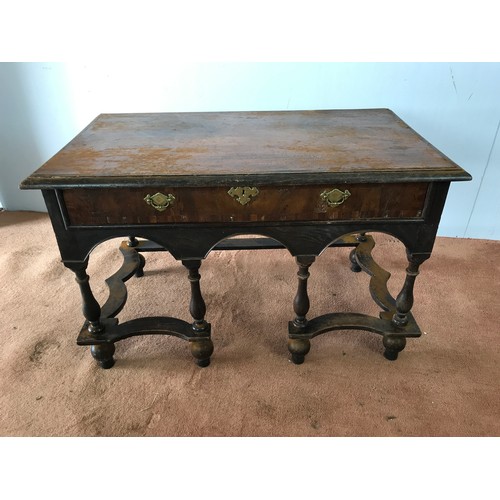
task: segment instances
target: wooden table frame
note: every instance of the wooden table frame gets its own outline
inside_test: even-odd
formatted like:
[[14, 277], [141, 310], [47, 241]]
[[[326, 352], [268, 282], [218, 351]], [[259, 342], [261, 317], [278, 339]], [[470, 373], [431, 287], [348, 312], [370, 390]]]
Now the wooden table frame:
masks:
[[[200, 265], [211, 250], [286, 248], [296, 259], [298, 267], [298, 289], [292, 306], [296, 316], [288, 324], [288, 346], [293, 363], [301, 364], [310, 348], [310, 339], [325, 332], [342, 329], [362, 329], [382, 335], [386, 359], [395, 360], [406, 345], [406, 338], [420, 336], [421, 332], [411, 313], [414, 283], [420, 266], [431, 254], [450, 183], [454, 180], [468, 180], [471, 176], [442, 155], [443, 164], [433, 165], [425, 170], [408, 168], [397, 171], [356, 170], [292, 172], [282, 173], [277, 169], [267, 172], [202, 175], [156, 175], [92, 176], [81, 172], [71, 175], [61, 175], [61, 166], [49, 163], [22, 183], [22, 188], [42, 190], [64, 265], [73, 271], [81, 291], [85, 321], [77, 340], [78, 345], [90, 345], [92, 355], [103, 369], [114, 365], [115, 342], [135, 335], [154, 334], [173, 335], [188, 341], [197, 364], [208, 367], [214, 347], [211, 338], [211, 325], [205, 320], [206, 308], [200, 286]], [[146, 223], [137, 222], [107, 223], [92, 218], [100, 215], [81, 215], [83, 222], [76, 222], [70, 194], [78, 190], [76, 198], [92, 189], [112, 197], [127, 190], [167, 185], [195, 189], [205, 186], [242, 186], [304, 186], [316, 184], [325, 185], [384, 185], [391, 189], [398, 183], [426, 183], [424, 207], [410, 217], [366, 217], [320, 220], [299, 220], [264, 220], [232, 220], [192, 222], [162, 222], [161, 214]], [[125, 282], [133, 276], [141, 276], [145, 261], [142, 252], [168, 251], [187, 268], [191, 289], [190, 313], [193, 323], [170, 317], [139, 318], [120, 324], [116, 317], [123, 307], [127, 298]], [[337, 312], [311, 319], [307, 318], [309, 303], [307, 288], [309, 269], [317, 256], [330, 246], [350, 246], [350, 268], [356, 272], [363, 270], [371, 276], [370, 293], [382, 310], [378, 318], [362, 314]], [[91, 250], [102, 241], [118, 237], [128, 237], [119, 247], [125, 259], [120, 270], [107, 280], [110, 292], [107, 302], [101, 307], [93, 295], [86, 270]], [[390, 274], [372, 261], [371, 252], [375, 243], [369, 232], [385, 232], [397, 238], [406, 246], [408, 262], [404, 284], [397, 297], [393, 298], [386, 288]], [[229, 239], [235, 235], [256, 235], [262, 238]], [[301, 112], [290, 112], [294, 121], [302, 118]], [[368, 109], [362, 117], [375, 115]], [[426, 148], [433, 148], [417, 136]]]

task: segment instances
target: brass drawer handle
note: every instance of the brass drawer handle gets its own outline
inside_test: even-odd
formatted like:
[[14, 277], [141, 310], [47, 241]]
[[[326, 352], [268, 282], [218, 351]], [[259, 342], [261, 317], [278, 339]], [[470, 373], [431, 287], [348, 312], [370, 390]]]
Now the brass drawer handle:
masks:
[[234, 198], [238, 202], [242, 205], [245, 205], [250, 202], [252, 197], [256, 197], [259, 193], [259, 190], [255, 187], [232, 187], [227, 193]]
[[148, 205], [150, 205], [158, 211], [162, 212], [171, 205], [172, 205], [176, 198], [171, 194], [164, 195], [164, 194], [158, 192], [157, 194], [151, 195], [148, 194], [144, 199]]
[[343, 192], [336, 188], [329, 191], [326, 190], [322, 192], [320, 196], [323, 201], [326, 201], [329, 207], [333, 207], [341, 205], [347, 198], [351, 196], [351, 194], [347, 189]]

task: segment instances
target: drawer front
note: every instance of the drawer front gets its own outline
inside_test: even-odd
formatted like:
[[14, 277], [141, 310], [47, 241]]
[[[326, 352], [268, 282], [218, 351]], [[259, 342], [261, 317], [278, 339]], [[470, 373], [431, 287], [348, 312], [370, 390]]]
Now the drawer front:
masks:
[[190, 187], [110, 188], [79, 188], [63, 190], [63, 198], [70, 224], [76, 226], [158, 224], [169, 223], [255, 222], [302, 221], [324, 221], [339, 220], [421, 218], [429, 183], [399, 183], [394, 184], [309, 185], [305, 186], [250, 186], [246, 189], [226, 187]]

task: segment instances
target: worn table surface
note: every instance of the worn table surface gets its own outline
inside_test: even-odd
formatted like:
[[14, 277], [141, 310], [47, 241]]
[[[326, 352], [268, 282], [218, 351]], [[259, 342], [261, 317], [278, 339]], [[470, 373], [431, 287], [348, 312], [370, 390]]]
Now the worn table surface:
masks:
[[242, 180], [308, 184], [320, 181], [361, 182], [383, 182], [441, 180], [468, 180], [470, 176], [415, 132], [391, 111], [386, 109], [353, 110], [183, 113], [102, 114], [22, 184], [22, 188], [70, 187], [76, 185], [138, 185], [167, 181], [172, 185], [195, 183], [207, 186]]

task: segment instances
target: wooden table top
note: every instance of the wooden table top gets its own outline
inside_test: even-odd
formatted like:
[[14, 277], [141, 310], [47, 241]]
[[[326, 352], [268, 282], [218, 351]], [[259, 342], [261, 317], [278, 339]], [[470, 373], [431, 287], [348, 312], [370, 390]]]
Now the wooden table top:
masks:
[[471, 176], [425, 140], [388, 109], [352, 110], [174, 113], [122, 114], [101, 114], [67, 145], [21, 184], [21, 188], [32, 189], [83, 186], [138, 186], [159, 184], [211, 186], [227, 183], [252, 182], [290, 184], [310, 184], [318, 182], [382, 182], [470, 180]]

